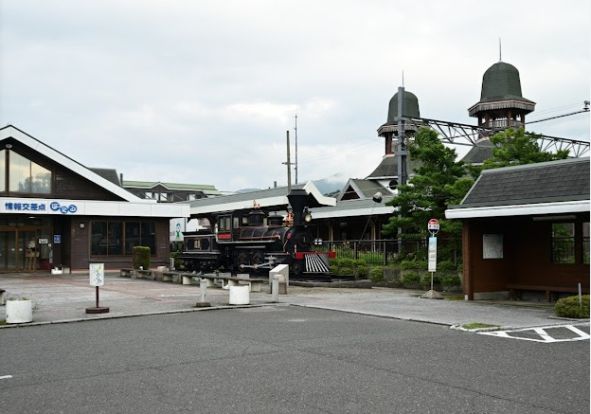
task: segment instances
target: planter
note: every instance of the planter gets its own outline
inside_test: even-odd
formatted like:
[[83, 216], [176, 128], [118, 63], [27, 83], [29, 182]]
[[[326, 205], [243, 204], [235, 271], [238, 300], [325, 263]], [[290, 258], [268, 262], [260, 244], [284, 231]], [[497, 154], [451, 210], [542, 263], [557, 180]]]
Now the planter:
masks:
[[229, 305], [249, 305], [249, 285], [241, 285], [239, 286], [229, 286]]
[[6, 301], [6, 323], [25, 323], [32, 322], [32, 301], [29, 299], [10, 299]]

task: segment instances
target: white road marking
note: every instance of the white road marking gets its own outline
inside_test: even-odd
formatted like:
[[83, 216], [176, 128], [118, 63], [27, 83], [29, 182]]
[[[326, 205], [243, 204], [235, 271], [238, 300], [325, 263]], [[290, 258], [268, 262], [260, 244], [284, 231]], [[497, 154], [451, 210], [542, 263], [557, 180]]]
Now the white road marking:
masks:
[[[583, 331], [572, 325], [558, 325], [556, 326], [552, 326], [528, 328], [498, 331], [478, 332], [479, 334], [507, 338], [545, 343], [568, 342], [573, 341], [586, 340], [590, 340], [590, 335]], [[570, 330], [575, 336], [568, 338], [554, 338], [545, 330], [550, 329], [555, 329], [558, 328], [564, 328]], [[533, 338], [509, 335], [513, 333], [523, 333], [531, 332], [536, 334], [540, 338]], [[577, 324], [581, 326], [589, 324]]]
[[0, 376], [0, 380], [6, 379], [10, 379], [14, 377], [11, 375], [3, 375], [5, 376]]

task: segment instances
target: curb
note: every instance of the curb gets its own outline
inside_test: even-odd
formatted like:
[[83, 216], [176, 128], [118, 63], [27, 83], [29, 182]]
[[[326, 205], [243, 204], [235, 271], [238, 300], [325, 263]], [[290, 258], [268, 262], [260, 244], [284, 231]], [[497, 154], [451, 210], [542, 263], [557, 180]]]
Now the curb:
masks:
[[105, 315], [89, 318], [80, 318], [66, 319], [51, 321], [34, 322], [17, 324], [10, 324], [0, 325], [0, 329], [24, 328], [38, 326], [44, 326], [56, 324], [64, 324], [80, 322], [90, 322], [114, 319], [134, 318], [138, 317], [188, 313], [209, 311], [233, 309], [255, 308], [276, 306], [285, 304], [277, 303], [269, 303], [265, 304], [241, 305], [223, 305], [207, 307], [186, 309], [152, 312], [117, 315]]

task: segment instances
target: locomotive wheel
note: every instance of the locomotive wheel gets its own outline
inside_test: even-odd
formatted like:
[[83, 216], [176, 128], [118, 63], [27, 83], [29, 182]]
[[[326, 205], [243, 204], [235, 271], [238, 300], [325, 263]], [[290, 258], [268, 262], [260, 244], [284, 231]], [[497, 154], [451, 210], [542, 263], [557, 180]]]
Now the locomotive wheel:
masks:
[[300, 277], [302, 276], [305, 270], [305, 265], [303, 260], [294, 260], [291, 264], [293, 271], [293, 275]]
[[264, 262], [264, 258], [262, 253], [260, 252], [256, 252], [252, 254], [251, 259], [251, 264], [254, 265], [258, 265], [263, 263]]
[[243, 264], [244, 265], [245, 265], [249, 264], [249, 256], [248, 252], [241, 251], [238, 255], [237, 255], [235, 263], [237, 269], [241, 269]]

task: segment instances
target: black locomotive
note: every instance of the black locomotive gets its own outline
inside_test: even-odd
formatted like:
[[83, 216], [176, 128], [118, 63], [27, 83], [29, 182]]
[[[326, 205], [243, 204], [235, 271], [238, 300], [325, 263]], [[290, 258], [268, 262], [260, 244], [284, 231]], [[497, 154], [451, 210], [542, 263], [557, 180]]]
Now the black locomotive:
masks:
[[288, 198], [291, 209], [286, 219], [279, 215], [271, 215], [257, 207], [247, 211], [239, 210], [222, 213], [208, 217], [213, 231], [188, 232], [184, 234], [184, 248], [179, 258], [184, 268], [190, 271], [205, 272], [219, 270], [233, 272], [261, 272], [270, 270], [279, 264], [289, 264], [291, 277], [303, 277], [307, 275], [329, 275], [328, 257], [334, 257], [334, 252], [322, 253], [314, 250], [314, 244], [319, 242], [312, 239], [308, 229], [308, 224], [311, 219], [308, 205], [310, 198], [304, 189], [294, 189], [289, 193]]

